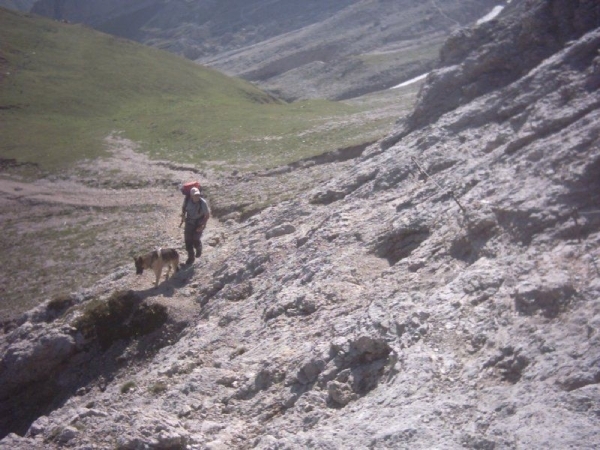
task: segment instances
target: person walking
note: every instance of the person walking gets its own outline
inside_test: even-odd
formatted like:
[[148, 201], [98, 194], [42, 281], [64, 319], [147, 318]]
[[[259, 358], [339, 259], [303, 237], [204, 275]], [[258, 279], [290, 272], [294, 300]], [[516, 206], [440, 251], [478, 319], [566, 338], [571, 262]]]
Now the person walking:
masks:
[[184, 238], [185, 246], [188, 256], [185, 264], [188, 265], [194, 263], [195, 259], [201, 256], [202, 252], [202, 245], [201, 240], [202, 234], [210, 217], [210, 211], [207, 202], [202, 196], [198, 188], [194, 187], [190, 191], [190, 196], [185, 198], [182, 207], [182, 219], [185, 219]]

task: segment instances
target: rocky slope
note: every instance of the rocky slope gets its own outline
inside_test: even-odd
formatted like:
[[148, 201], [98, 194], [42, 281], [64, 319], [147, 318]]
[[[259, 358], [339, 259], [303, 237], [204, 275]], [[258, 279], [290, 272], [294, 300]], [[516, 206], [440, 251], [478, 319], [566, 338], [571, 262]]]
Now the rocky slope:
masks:
[[[428, 79], [416, 110], [438, 117], [432, 124], [407, 120], [395, 136], [371, 146], [353, 160], [290, 169], [287, 176], [309, 179], [324, 169], [336, 176], [296, 199], [267, 209], [244, 221], [211, 222], [205, 238], [207, 250], [201, 262], [153, 290], [150, 278], [136, 278], [128, 266], [88, 291], [50, 302], [26, 314], [1, 340], [0, 393], [3, 415], [22, 422], [3, 421], [4, 432], [28, 428], [23, 438], [11, 433], [0, 442], [2, 448], [220, 449], [371, 448], [451, 449], [598, 448], [600, 441], [600, 19], [592, 1], [513, 0], [515, 11], [559, 10], [571, 28], [583, 12], [589, 24], [572, 33], [569, 40], [491, 90], [474, 94], [463, 84], [465, 95], [456, 105], [439, 106], [428, 97], [439, 81], [459, 87], [464, 74], [485, 73], [490, 60], [504, 59], [508, 67], [519, 66], [505, 50], [505, 42], [527, 40], [531, 15], [505, 16], [484, 27], [493, 37], [503, 33], [506, 39], [464, 44], [464, 58], [451, 59], [454, 65], [436, 70]], [[253, 190], [254, 177], [212, 180], [233, 206], [236, 193]]]
[[233, 75], [243, 77], [287, 99], [308, 98], [348, 98], [387, 88], [430, 70], [437, 59], [439, 46], [451, 30], [477, 20], [499, 3], [495, 0], [440, 0], [425, 2], [410, 0], [391, 1], [387, 0], [315, 0], [300, 2], [289, 0], [264, 0], [216, 2], [207, 0], [191, 2], [182, 0], [130, 0], [126, 2], [111, 0], [38, 0], [32, 9], [34, 13], [72, 22], [83, 22], [103, 31], [132, 39], [180, 54]]
[[437, 59], [439, 46], [451, 30], [473, 22], [483, 16], [498, 2], [450, 1], [426, 2], [415, 2], [411, 0], [385, 1], [358, 1], [333, 15], [312, 24], [262, 42], [258, 45], [249, 46], [218, 55], [198, 58], [199, 62], [254, 82], [263, 88], [289, 99], [304, 98], [318, 98], [341, 99], [354, 97], [370, 92], [386, 89], [430, 70]]

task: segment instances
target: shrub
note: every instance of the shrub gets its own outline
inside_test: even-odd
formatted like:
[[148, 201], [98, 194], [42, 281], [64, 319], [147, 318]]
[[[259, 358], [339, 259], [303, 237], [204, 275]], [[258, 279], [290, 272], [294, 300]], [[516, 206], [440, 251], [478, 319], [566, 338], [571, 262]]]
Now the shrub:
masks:
[[164, 382], [162, 381], [158, 381], [152, 385], [148, 388], [149, 392], [150, 392], [155, 395], [158, 395], [164, 392], [168, 389], [168, 385]]
[[74, 305], [74, 299], [69, 295], [58, 295], [50, 300], [50, 301], [47, 305], [47, 310], [57, 313], [61, 313], [70, 307]]
[[120, 339], [128, 339], [148, 334], [162, 326], [168, 319], [167, 307], [157, 304], [146, 305], [133, 291], [116, 291], [105, 301], [97, 299], [90, 301], [86, 306], [82, 315], [74, 322], [73, 326], [82, 333], [85, 338], [91, 340], [97, 340], [102, 350], [106, 350], [116, 341]]
[[122, 385], [120, 390], [123, 394], [127, 393], [131, 390], [136, 386], [136, 383], [134, 381], [130, 380], [131, 381], [128, 381]]

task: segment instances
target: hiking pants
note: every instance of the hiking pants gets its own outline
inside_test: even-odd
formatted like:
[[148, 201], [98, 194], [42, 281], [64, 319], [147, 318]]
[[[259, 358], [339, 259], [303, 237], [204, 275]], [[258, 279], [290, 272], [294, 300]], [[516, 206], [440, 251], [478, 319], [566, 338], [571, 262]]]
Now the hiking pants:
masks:
[[188, 255], [188, 259], [194, 261], [194, 250], [196, 250], [196, 256], [199, 257], [202, 252], [202, 245], [201, 241], [202, 231], [196, 233], [196, 230], [201, 222], [201, 218], [195, 221], [185, 221], [184, 236], [185, 247]]

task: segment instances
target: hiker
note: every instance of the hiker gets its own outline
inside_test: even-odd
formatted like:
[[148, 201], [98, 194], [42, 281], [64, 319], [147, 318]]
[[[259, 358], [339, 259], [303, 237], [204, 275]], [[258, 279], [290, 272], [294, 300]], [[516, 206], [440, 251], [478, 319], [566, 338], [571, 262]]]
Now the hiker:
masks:
[[185, 219], [184, 238], [185, 245], [188, 257], [185, 263], [187, 265], [191, 264], [195, 261], [195, 257], [201, 257], [202, 249], [201, 237], [210, 215], [209, 207], [205, 199], [201, 197], [201, 194], [198, 188], [194, 187], [190, 191], [190, 196], [185, 198], [182, 207], [182, 219]]

